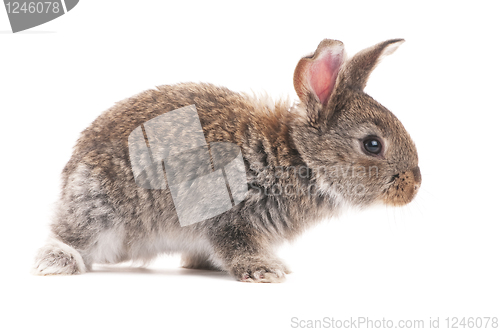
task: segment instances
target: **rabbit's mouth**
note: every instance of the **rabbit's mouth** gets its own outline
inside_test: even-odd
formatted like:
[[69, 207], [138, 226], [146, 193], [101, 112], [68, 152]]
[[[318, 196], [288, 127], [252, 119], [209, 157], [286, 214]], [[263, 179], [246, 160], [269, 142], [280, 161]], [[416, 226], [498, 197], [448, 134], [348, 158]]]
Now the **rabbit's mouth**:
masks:
[[385, 204], [395, 206], [400, 206], [405, 205], [411, 202], [416, 195], [420, 187], [422, 180], [419, 167], [418, 166], [413, 169], [395, 174], [392, 178], [389, 183], [389, 187], [384, 191], [383, 196], [383, 200]]

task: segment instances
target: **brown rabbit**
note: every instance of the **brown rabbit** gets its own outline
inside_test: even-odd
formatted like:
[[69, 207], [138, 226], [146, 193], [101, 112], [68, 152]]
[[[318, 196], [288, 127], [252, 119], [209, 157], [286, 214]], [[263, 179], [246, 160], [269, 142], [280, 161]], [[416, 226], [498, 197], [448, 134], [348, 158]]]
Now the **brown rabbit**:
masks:
[[[393, 205], [403, 205], [411, 201], [418, 191], [421, 181], [416, 147], [403, 126], [392, 113], [363, 92], [369, 75], [381, 59], [395, 50], [404, 40], [398, 39], [385, 41], [346, 59], [342, 42], [324, 39], [314, 53], [300, 60], [294, 73], [294, 86], [300, 101], [292, 107], [282, 100], [273, 104], [211, 84], [184, 83], [146, 91], [117, 104], [97, 118], [82, 134], [62, 175], [62, 191], [49, 242], [38, 253], [35, 266], [36, 274], [77, 274], [90, 270], [94, 263], [116, 263], [129, 260], [147, 261], [162, 253], [181, 253], [185, 267], [226, 270], [238, 280], [250, 282], [279, 282], [284, 280], [287, 268], [274, 254], [274, 249], [282, 243], [295, 237], [312, 224], [338, 214], [346, 206], [365, 207], [377, 202]], [[238, 148], [235, 153], [223, 148], [218, 156], [227, 164], [241, 152], [245, 190], [232, 193], [230, 208], [209, 218], [181, 224], [186, 216], [196, 216], [199, 211], [199, 197], [182, 196], [183, 215], [176, 200], [177, 186], [192, 186], [194, 180], [185, 185], [184, 177], [195, 178], [224, 171], [224, 167], [215, 165], [215, 145], [227, 141]], [[166, 127], [166, 122], [156, 121], [156, 130], [150, 130], [152, 121], [168, 114], [173, 115], [179, 108], [199, 118], [200, 131], [179, 130], [186, 127]], [[188, 143], [202, 132], [209, 149], [185, 153]], [[165, 142], [165, 134], [170, 141], [168, 156], [152, 149]], [[209, 157], [211, 167], [202, 166], [202, 156]], [[142, 165], [146, 173], [137, 174], [133, 165]], [[214, 208], [223, 202], [208, 195]], [[233, 189], [227, 174], [223, 174], [227, 189]], [[220, 177], [206, 188], [214, 188], [222, 183]], [[137, 133], [145, 142], [130, 140]], [[195, 123], [178, 116], [178, 122]], [[155, 162], [146, 166], [148, 160]]]

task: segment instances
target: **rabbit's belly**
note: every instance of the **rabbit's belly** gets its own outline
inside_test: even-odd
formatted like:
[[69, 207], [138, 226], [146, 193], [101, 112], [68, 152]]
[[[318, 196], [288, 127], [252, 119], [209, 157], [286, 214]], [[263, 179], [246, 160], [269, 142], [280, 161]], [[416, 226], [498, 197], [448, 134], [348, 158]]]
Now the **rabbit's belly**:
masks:
[[195, 236], [191, 234], [169, 234], [168, 236], [156, 234], [146, 238], [142, 239], [130, 245], [128, 252], [129, 259], [143, 261], [148, 261], [156, 257], [157, 255], [167, 253], [189, 253], [203, 255], [209, 255], [212, 251], [208, 241], [199, 236]]
[[125, 233], [122, 226], [115, 228], [102, 231], [97, 235], [97, 240], [94, 246], [92, 247], [91, 252], [84, 256], [90, 255], [92, 263], [112, 263], [110, 264], [118, 263], [122, 261], [127, 260], [127, 252], [125, 246]]

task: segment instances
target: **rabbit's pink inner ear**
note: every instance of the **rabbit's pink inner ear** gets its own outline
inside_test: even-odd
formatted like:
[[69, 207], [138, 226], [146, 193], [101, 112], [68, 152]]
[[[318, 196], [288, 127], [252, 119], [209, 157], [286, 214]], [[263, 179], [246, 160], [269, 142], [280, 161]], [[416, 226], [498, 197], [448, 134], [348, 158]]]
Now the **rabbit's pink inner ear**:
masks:
[[294, 86], [297, 93], [302, 102], [309, 103], [309, 96], [314, 95], [323, 105], [327, 104], [334, 90], [340, 70], [344, 63], [345, 56], [343, 43], [336, 40], [325, 39], [321, 41], [313, 55], [302, 58], [297, 65], [294, 75]]
[[314, 61], [309, 68], [309, 83], [313, 91], [319, 98], [322, 104], [326, 104], [334, 89], [340, 68], [343, 62], [343, 53], [336, 54], [331, 52], [325, 52], [322, 56]]

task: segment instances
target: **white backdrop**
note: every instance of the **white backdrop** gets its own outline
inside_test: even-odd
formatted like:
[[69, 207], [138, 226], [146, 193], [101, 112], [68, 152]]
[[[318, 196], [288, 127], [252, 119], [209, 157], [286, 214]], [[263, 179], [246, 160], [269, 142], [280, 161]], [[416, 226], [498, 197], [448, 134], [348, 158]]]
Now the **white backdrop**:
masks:
[[[499, 73], [498, 10], [495, 2], [477, 2], [470, 6], [456, 2], [332, 2], [233, 2], [101, 1], [81, 1], [72, 11], [52, 22], [12, 35], [5, 10], [0, 9], [0, 53], [1, 168], [2, 186], [0, 235], [2, 292], [1, 331], [74, 331], [95, 330], [196, 331], [205, 328], [216, 331], [287, 331], [310, 320], [365, 318], [373, 320], [423, 320], [425, 331], [438, 316], [441, 330], [446, 330], [446, 317], [500, 317], [499, 214], [497, 209], [499, 196], [498, 79]], [[280, 252], [294, 271], [283, 284], [239, 284], [223, 273], [179, 269], [179, 256], [161, 257], [149, 268], [105, 267], [96, 272], [74, 277], [36, 277], [29, 274], [35, 251], [47, 237], [52, 206], [59, 194], [59, 177], [78, 135], [103, 111], [120, 100], [157, 85], [189, 81], [212, 82], [239, 91], [266, 91], [276, 98], [286, 95], [296, 98], [292, 82], [293, 70], [300, 57], [313, 51], [324, 37], [343, 41], [349, 55], [388, 38], [406, 38], [406, 42], [375, 70], [365, 91], [395, 113], [408, 130], [418, 147], [423, 183], [415, 202], [404, 208], [383, 208], [349, 212], [340, 218], [323, 223]]]

